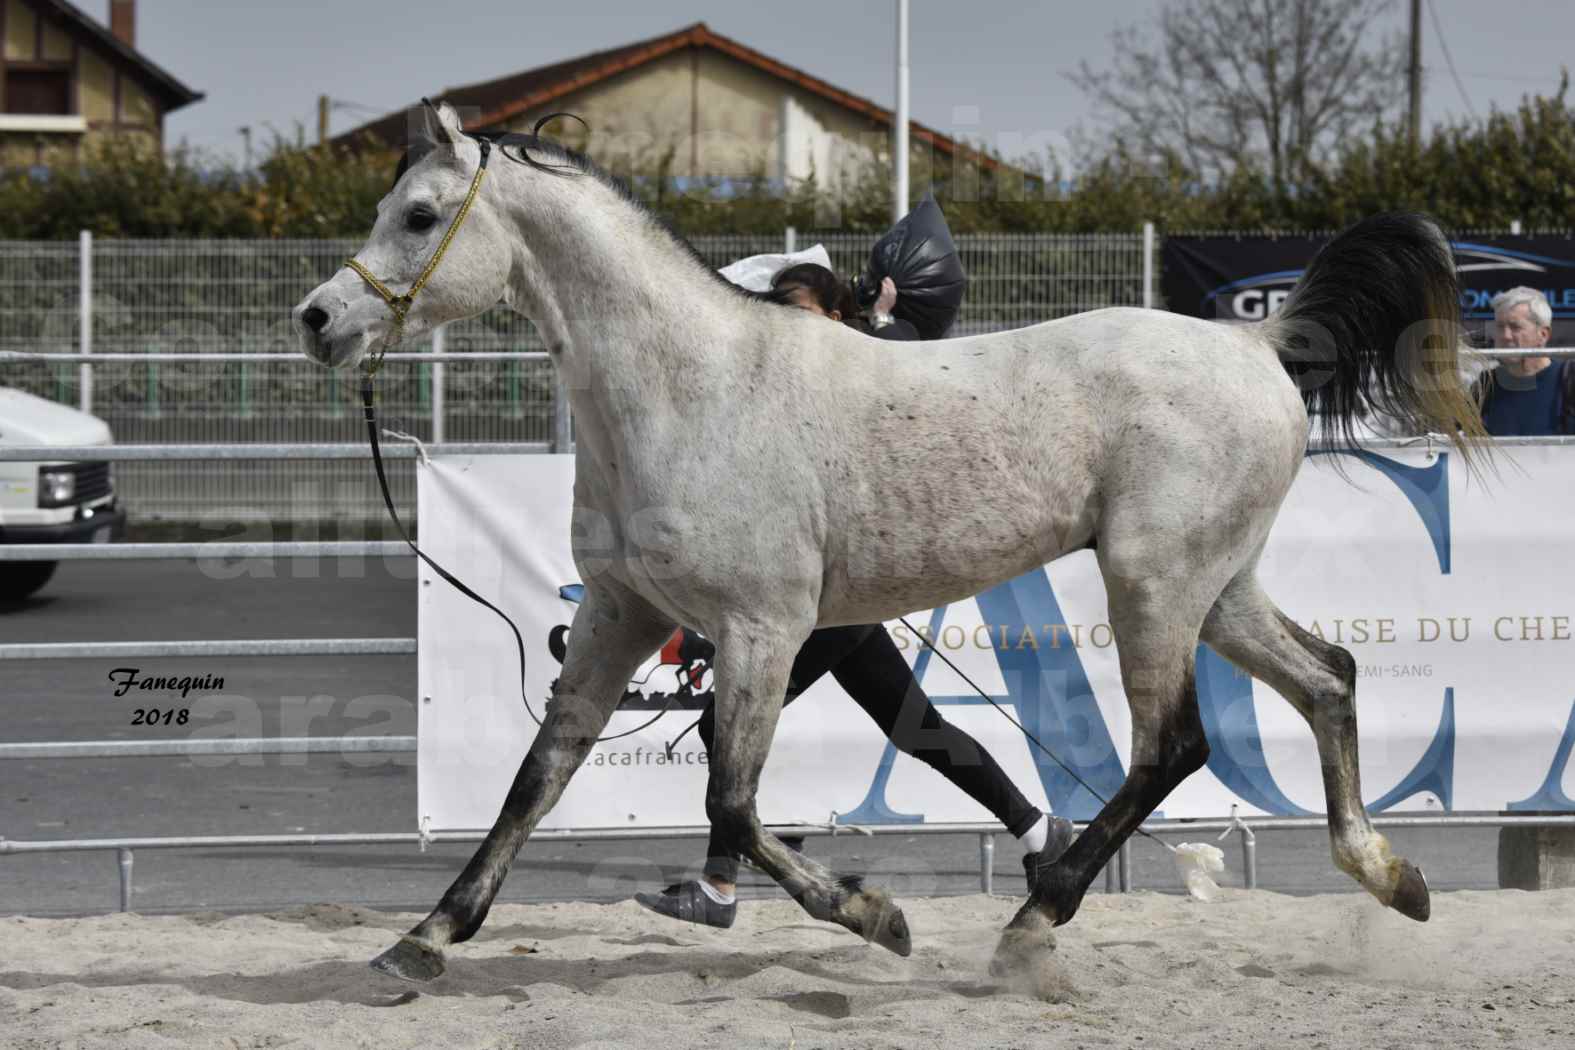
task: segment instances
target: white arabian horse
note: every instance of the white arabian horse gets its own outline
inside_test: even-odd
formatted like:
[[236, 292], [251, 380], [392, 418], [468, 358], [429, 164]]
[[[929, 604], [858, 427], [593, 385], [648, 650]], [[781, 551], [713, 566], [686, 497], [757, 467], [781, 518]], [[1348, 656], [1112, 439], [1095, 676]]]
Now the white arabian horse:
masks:
[[1373, 407], [1471, 451], [1482, 426], [1456, 379], [1458, 298], [1449, 247], [1433, 223], [1413, 215], [1380, 216], [1348, 229], [1324, 249], [1278, 316], [1236, 328], [1154, 310], [1104, 309], [1019, 330], [916, 346], [883, 342], [734, 288], [594, 165], [534, 135], [487, 141], [465, 133], [452, 109], [427, 108], [404, 169], [357, 258], [305, 297], [292, 313], [306, 355], [344, 369], [404, 339], [504, 303], [534, 321], [569, 392], [577, 428], [573, 553], [585, 587], [554, 698], [489, 835], [434, 911], [372, 965], [395, 976], [422, 981], [443, 972], [443, 949], [476, 933], [517, 852], [590, 751], [640, 663], [683, 624], [716, 642], [716, 739], [705, 812], [808, 911], [906, 956], [912, 947], [904, 916], [888, 895], [787, 849], [761, 826], [754, 802], [795, 653], [814, 627], [875, 622], [964, 599], [1078, 549], [1096, 549], [1132, 719], [1131, 767], [1123, 786], [1045, 875], [1002, 937], [996, 970], [1053, 944], [1049, 928], [1072, 919], [1091, 881], [1135, 828], [1209, 753], [1193, 684], [1199, 638], [1279, 692], [1311, 723], [1321, 758], [1334, 861], [1384, 904], [1420, 921], [1430, 913], [1426, 880], [1372, 828], [1360, 796], [1352, 655], [1301, 630], [1260, 589], [1255, 566], [1308, 443], [1309, 414], [1349, 441], [1353, 419]]

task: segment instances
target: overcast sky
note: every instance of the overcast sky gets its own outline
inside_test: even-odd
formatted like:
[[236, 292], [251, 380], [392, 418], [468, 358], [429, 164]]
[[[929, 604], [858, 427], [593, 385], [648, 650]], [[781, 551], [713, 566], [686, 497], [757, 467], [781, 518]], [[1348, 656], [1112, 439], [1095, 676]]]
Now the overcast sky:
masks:
[[[170, 116], [167, 141], [240, 155], [239, 126], [251, 125], [260, 142], [269, 136], [268, 124], [292, 135], [297, 121], [314, 135], [318, 94], [364, 108], [336, 110], [332, 128], [335, 134], [449, 86], [488, 79], [662, 34], [697, 21], [762, 52], [888, 107], [894, 103], [894, 0], [825, 0], [653, 3], [648, 0], [459, 0], [445, 4], [417, 4], [404, 0], [272, 0], [140, 0], [138, 42], [142, 51], [207, 98]], [[1097, 66], [1111, 55], [1109, 35], [1116, 26], [1150, 19], [1165, 0], [1060, 0], [1056, 2], [911, 0], [912, 116], [938, 130], [992, 141], [1001, 133], [1052, 142], [1088, 116], [1085, 100], [1063, 75], [1084, 59]], [[1432, 0], [1465, 90], [1477, 112], [1513, 107], [1525, 92], [1552, 93], [1563, 63], [1575, 63], [1575, 4], [1567, 0]], [[1467, 114], [1466, 103], [1450, 76], [1433, 22], [1424, 15], [1425, 64], [1428, 70], [1424, 115], [1426, 123]], [[91, 16], [105, 17], [108, 0], [76, 0]], [[1395, 0], [1391, 24], [1400, 29], [1407, 4]]]

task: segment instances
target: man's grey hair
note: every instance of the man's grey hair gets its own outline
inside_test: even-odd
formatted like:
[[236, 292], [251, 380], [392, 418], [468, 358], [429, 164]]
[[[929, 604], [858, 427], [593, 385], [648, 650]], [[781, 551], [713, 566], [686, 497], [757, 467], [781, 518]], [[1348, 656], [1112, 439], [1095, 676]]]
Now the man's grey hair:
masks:
[[1539, 327], [1550, 327], [1552, 322], [1552, 309], [1545, 295], [1539, 290], [1524, 286], [1520, 286], [1498, 293], [1490, 302], [1496, 316], [1520, 305], [1527, 305], [1529, 314]]

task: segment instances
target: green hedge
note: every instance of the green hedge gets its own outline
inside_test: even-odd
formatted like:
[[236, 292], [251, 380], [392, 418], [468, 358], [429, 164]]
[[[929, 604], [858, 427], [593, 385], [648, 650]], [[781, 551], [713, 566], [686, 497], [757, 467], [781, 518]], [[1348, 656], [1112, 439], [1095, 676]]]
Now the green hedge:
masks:
[[[1567, 79], [1553, 96], [1526, 98], [1514, 112], [1496, 111], [1484, 120], [1438, 127], [1419, 148], [1412, 148], [1399, 128], [1378, 124], [1317, 166], [1306, 183], [1282, 193], [1248, 160], [1224, 181], [1205, 185], [1176, 158], [1136, 158], [1115, 144], [1066, 183], [1052, 157], [996, 167], [940, 158], [936, 169], [916, 164], [911, 180], [916, 192], [934, 186], [955, 232], [1129, 232], [1152, 220], [1163, 229], [1324, 229], [1342, 226], [1365, 214], [1396, 207], [1425, 208], [1453, 228], [1504, 226], [1517, 219], [1530, 228], [1567, 226], [1575, 203], [1575, 110], [1567, 103]], [[41, 177], [25, 170], [0, 173], [0, 239], [65, 240], [85, 228], [105, 237], [198, 238], [324, 238], [364, 236], [398, 159], [393, 152], [306, 148], [278, 139], [256, 173], [206, 163], [183, 149], [163, 156], [114, 140], [92, 152], [83, 164]], [[634, 191], [684, 234], [777, 234], [788, 224], [805, 231], [874, 232], [889, 224], [889, 177], [881, 171], [833, 196], [810, 181], [784, 193], [764, 177], [678, 189], [658, 171], [633, 181]]]

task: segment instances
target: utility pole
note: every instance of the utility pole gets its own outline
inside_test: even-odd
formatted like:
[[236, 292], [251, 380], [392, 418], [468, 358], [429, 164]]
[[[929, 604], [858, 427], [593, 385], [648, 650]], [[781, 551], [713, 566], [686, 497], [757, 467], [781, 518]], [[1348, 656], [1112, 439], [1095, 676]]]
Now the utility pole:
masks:
[[1413, 150], [1419, 149], [1421, 134], [1422, 74], [1421, 21], [1422, 0], [1410, 0], [1410, 51], [1408, 76], [1409, 98], [1408, 120], [1410, 145]]
[[253, 158], [252, 145], [252, 130], [250, 126], [243, 126], [237, 129], [243, 140], [244, 148], [244, 170], [249, 172], [252, 167]]
[[908, 214], [909, 188], [909, 5], [908, 0], [897, 0], [897, 34], [896, 101], [894, 155], [894, 221], [899, 221]]
[[329, 135], [331, 100], [326, 94], [318, 96], [318, 146], [326, 145]]

